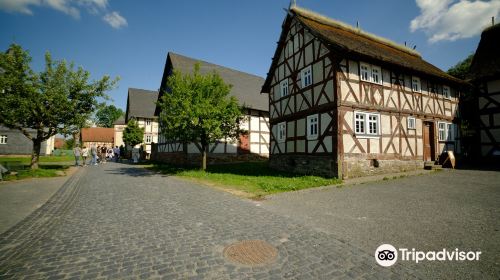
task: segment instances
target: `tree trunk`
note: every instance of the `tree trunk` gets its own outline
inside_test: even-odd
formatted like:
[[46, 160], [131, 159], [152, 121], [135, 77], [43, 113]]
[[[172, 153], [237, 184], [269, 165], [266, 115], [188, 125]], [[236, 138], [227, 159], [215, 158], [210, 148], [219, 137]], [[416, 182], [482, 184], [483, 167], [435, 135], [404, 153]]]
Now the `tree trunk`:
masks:
[[202, 145], [202, 170], [205, 171], [206, 171], [207, 167], [207, 146]]
[[33, 171], [34, 170], [39, 168], [39, 159], [41, 147], [42, 140], [38, 137], [34, 138], [33, 139], [33, 147], [31, 160], [30, 167]]

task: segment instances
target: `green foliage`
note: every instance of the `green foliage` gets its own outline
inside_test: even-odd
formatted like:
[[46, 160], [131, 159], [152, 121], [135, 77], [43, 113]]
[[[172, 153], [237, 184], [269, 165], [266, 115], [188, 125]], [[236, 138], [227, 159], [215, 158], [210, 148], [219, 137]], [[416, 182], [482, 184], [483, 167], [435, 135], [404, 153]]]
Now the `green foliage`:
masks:
[[175, 70], [173, 74], [168, 78], [167, 85], [169, 92], [164, 92], [162, 97], [158, 104], [161, 109], [159, 120], [163, 129], [162, 132], [166, 139], [177, 140], [181, 142], [199, 142], [201, 146], [200, 152], [203, 152], [209, 143], [222, 139], [231, 139], [235, 140], [243, 131], [240, 130], [240, 123], [243, 119], [242, 109], [238, 105], [237, 100], [229, 95], [231, 89], [230, 85], [225, 84], [221, 77], [215, 72], [204, 75], [200, 74], [199, 69], [199, 64], [195, 64], [193, 73], [189, 74], [183, 74]]
[[97, 126], [111, 128], [113, 127], [113, 123], [120, 117], [124, 114], [123, 110], [112, 105], [101, 104], [98, 109], [95, 115], [95, 122]]
[[227, 165], [217, 165], [209, 166], [206, 172], [201, 171], [197, 169], [190, 169], [175, 167], [167, 165], [156, 165], [151, 169], [164, 173], [198, 181], [199, 182], [214, 186], [243, 192], [255, 197], [273, 193], [298, 190], [307, 188], [330, 185], [340, 184], [341, 180], [334, 178], [326, 178], [315, 176], [309, 176], [277, 171], [269, 168], [267, 162], [260, 162], [256, 163], [239, 163]]
[[474, 56], [474, 52], [465, 59], [459, 62], [448, 70], [447, 73], [457, 78], [464, 80], [467, 78], [472, 60]]
[[[73, 63], [68, 64], [64, 61], [53, 61], [48, 51], [45, 56], [45, 71], [36, 74], [30, 67], [31, 57], [20, 45], [12, 44], [5, 53], [0, 53], [0, 99], [0, 122], [7, 127], [20, 130], [26, 137], [33, 141], [32, 167], [37, 169], [41, 143], [57, 133], [67, 135], [79, 130], [97, 107], [97, 98], [107, 98], [106, 91], [112, 89], [118, 79], [112, 81], [108, 75], [96, 81], [90, 81], [90, 73], [79, 66], [76, 70]], [[36, 130], [36, 136], [33, 136], [26, 130], [30, 128]]]
[[7, 174], [3, 179], [3, 180], [8, 181], [26, 179], [31, 178], [54, 177], [56, 177], [61, 176], [59, 171], [63, 171], [68, 168], [66, 167], [68, 166], [42, 166], [38, 169], [34, 170], [29, 169], [27, 170], [19, 170], [12, 174]]
[[73, 148], [75, 144], [75, 140], [72, 136], [71, 138], [67, 139], [64, 144], [64, 148], [68, 150], [74, 149]]
[[138, 144], [142, 143], [143, 142], [144, 132], [144, 128], [139, 127], [137, 122], [133, 119], [128, 122], [128, 123], [123, 132], [123, 139], [124, 143], [133, 147]]

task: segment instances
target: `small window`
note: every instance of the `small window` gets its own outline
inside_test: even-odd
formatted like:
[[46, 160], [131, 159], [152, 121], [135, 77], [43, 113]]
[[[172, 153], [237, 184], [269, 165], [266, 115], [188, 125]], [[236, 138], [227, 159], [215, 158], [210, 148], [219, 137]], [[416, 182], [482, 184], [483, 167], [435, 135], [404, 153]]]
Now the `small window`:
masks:
[[312, 83], [312, 77], [311, 66], [309, 66], [307, 67], [301, 71], [302, 88], [304, 88], [311, 85]]
[[146, 119], [146, 124], [147, 126], [151, 125], [151, 120], [150, 119]]
[[378, 135], [378, 115], [376, 114], [368, 114], [368, 134], [373, 135]]
[[367, 64], [361, 63], [360, 66], [360, 70], [361, 80], [366, 81], [370, 81], [370, 75], [369, 77], [370, 70], [370, 66]]
[[454, 132], [453, 125], [454, 124], [448, 123], [447, 123], [446, 140], [447, 141], [454, 141], [454, 135], [453, 130]]
[[371, 75], [372, 81], [373, 83], [382, 84], [382, 81], [381, 68], [377, 66], [372, 66], [371, 69], [372, 77]]
[[278, 130], [277, 141], [280, 142], [284, 142], [286, 138], [286, 123], [284, 122], [278, 124]]
[[146, 143], [151, 143], [152, 141], [152, 135], [146, 135]]
[[380, 116], [381, 115], [373, 113], [355, 112], [355, 125], [354, 123], [355, 129], [355, 134], [363, 136], [363, 135], [368, 136], [378, 136], [380, 133], [380, 126], [379, 122]]
[[438, 140], [441, 141], [446, 141], [447, 136], [446, 134], [447, 124], [442, 122], [439, 122], [438, 125]]
[[288, 86], [288, 79], [283, 80], [280, 84], [280, 91], [281, 97], [287, 96], [288, 94], [289, 87]]
[[358, 134], [365, 134], [365, 114], [361, 113], [356, 113], [355, 116], [355, 133]]
[[312, 139], [317, 139], [318, 135], [318, 115], [307, 116], [307, 139], [311, 140]]
[[450, 87], [446, 86], [443, 86], [443, 94], [445, 98], [451, 99], [451, 92]]
[[421, 92], [421, 83], [420, 78], [416, 77], [412, 77], [412, 90], [415, 92]]
[[7, 144], [7, 135], [0, 135], [0, 144]]
[[416, 129], [416, 121], [415, 117], [408, 117], [407, 122], [407, 128], [410, 129]]

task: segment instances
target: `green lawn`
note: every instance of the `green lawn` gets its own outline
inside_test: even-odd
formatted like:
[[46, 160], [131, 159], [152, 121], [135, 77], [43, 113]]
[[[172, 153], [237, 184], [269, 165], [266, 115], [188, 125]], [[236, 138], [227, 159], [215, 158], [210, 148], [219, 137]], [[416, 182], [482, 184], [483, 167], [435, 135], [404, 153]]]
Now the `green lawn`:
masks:
[[321, 186], [339, 184], [341, 180], [334, 178], [326, 178], [315, 176], [306, 176], [276, 171], [269, 168], [267, 162], [262, 162], [258, 163], [241, 163], [209, 166], [207, 172], [192, 168], [181, 168], [160, 164], [154, 165], [150, 168], [165, 174], [173, 175], [192, 180], [209, 185], [226, 189], [235, 193], [253, 197], [258, 197], [269, 194], [303, 189]]
[[57, 172], [66, 170], [69, 166], [59, 165], [46, 165], [48, 166], [41, 165], [39, 169], [33, 170], [29, 169], [18, 170], [13, 173], [4, 175], [2, 180], [8, 181], [15, 180], [19, 180], [29, 178], [52, 177], [62, 176]]
[[[63, 155], [61, 156], [40, 156], [39, 162], [42, 163], [65, 162], [74, 162], [75, 160], [74, 156], [72, 155]], [[3, 162], [12, 162], [14, 161], [29, 165], [31, 160], [31, 156], [23, 156], [21, 157], [0, 157], [0, 164]]]

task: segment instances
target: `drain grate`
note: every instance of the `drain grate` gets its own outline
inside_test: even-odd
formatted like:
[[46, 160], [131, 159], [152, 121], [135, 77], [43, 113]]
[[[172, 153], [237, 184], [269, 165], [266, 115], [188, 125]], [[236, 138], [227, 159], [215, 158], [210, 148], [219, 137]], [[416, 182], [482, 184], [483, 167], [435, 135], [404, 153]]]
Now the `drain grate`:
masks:
[[223, 252], [225, 258], [232, 262], [243, 265], [252, 266], [265, 265], [271, 263], [276, 259], [278, 254], [278, 250], [270, 244], [264, 241], [260, 240], [245, 240], [238, 242], [234, 243], [226, 247]]

